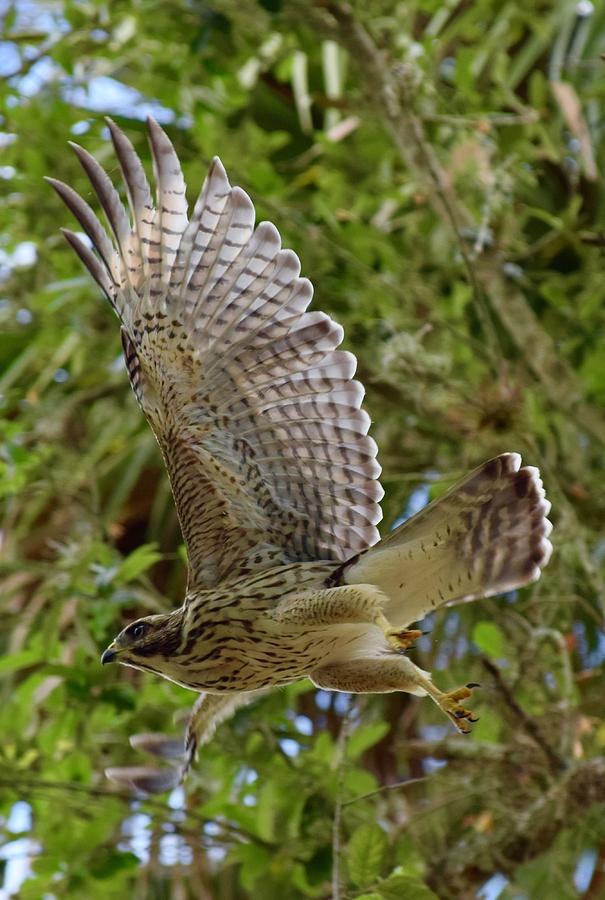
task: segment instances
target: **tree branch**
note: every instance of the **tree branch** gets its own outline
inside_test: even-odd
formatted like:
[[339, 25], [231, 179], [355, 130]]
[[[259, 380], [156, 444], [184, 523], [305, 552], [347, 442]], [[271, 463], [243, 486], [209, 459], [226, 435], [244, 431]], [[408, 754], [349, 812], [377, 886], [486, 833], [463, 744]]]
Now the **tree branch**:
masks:
[[496, 687], [509, 709], [526, 733], [541, 750], [546, 757], [552, 774], [559, 774], [567, 768], [567, 764], [557, 752], [548, 744], [534, 719], [527, 714], [517, 701], [503, 677], [500, 668], [487, 657], [482, 657], [481, 662], [484, 668], [494, 679]]
[[[415, 74], [411, 63], [394, 64], [385, 51], [378, 48], [364, 25], [357, 19], [348, 3], [319, 1], [313, 9], [315, 25], [344, 46], [363, 73], [361, 83], [373, 111], [380, 113], [386, 129], [406, 166], [421, 183], [435, 212], [448, 220], [455, 235], [473, 293], [474, 305], [494, 364], [500, 357], [500, 344], [489, 310], [496, 315], [522, 355], [526, 367], [541, 384], [554, 407], [573, 415], [579, 425], [605, 446], [605, 417], [595, 415], [595, 408], [583, 402], [583, 389], [573, 369], [561, 355], [550, 336], [542, 327], [522, 291], [503, 272], [503, 262], [498, 253], [482, 254], [479, 262], [471, 259], [462, 229], [473, 224], [472, 218], [455, 192], [425, 133], [422, 120], [413, 109]], [[305, 4], [306, 16], [310, 8]]]
[[341, 852], [341, 827], [343, 802], [344, 780], [346, 769], [346, 746], [352, 722], [353, 705], [349, 696], [349, 702], [341, 723], [337, 741], [335, 759], [335, 766], [337, 777], [336, 797], [332, 827], [332, 900], [340, 900], [341, 894], [341, 874], [340, 870]]
[[597, 758], [569, 768], [550, 788], [525, 810], [506, 816], [491, 832], [475, 833], [467, 829], [462, 838], [449, 846], [446, 852], [434, 860], [429, 871], [427, 881], [443, 900], [452, 900], [469, 895], [469, 891], [480, 884], [495, 871], [511, 876], [518, 866], [546, 852], [552, 845], [562, 827], [568, 828], [581, 818], [592, 805], [605, 802], [605, 760]]
[[412, 69], [407, 65], [394, 65], [384, 52], [380, 51], [363, 25], [354, 15], [348, 3], [329, 3], [325, 5], [339, 27], [337, 36], [364, 71], [366, 93], [371, 97], [373, 106], [382, 111], [386, 128], [406, 165], [424, 187], [436, 212], [447, 219], [456, 237], [460, 254], [464, 263], [472, 290], [476, 309], [485, 338], [492, 350], [493, 359], [500, 357], [498, 336], [491, 320], [485, 297], [476, 275], [462, 228], [472, 225], [472, 218], [456, 196], [449, 179], [426, 136], [422, 122], [413, 109]]

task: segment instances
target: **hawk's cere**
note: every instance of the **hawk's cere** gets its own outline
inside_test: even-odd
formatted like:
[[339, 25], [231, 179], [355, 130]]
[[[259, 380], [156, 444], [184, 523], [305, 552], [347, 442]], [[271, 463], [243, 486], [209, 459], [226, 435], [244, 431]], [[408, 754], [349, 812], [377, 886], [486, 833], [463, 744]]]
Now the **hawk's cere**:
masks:
[[354, 379], [355, 356], [339, 350], [343, 329], [322, 311], [307, 312], [313, 291], [294, 252], [282, 249], [279, 233], [270, 222], [255, 223], [254, 206], [245, 191], [231, 186], [219, 158], [214, 159], [190, 218], [180, 164], [165, 132], [151, 119], [148, 128], [157, 186], [155, 202], [140, 161], [127, 137], [111, 121], [108, 126], [125, 181], [130, 218], [104, 169], [82, 148], [73, 145], [98, 197], [113, 236], [109, 236], [87, 203], [66, 184], [49, 178], [93, 245], [67, 229], [65, 235], [120, 317], [126, 363], [133, 390], [158, 440], [167, 468], [188, 553], [190, 575], [183, 605], [171, 613], [140, 618], [120, 633], [101, 658], [156, 673], [201, 693], [189, 721], [184, 749], [157, 735], [138, 736], [132, 743], [158, 756], [181, 759], [180, 768], [109, 769], [110, 778], [150, 791], [166, 790], [183, 778], [199, 746], [210, 739], [218, 723], [263, 690], [308, 676], [316, 686], [336, 691], [428, 694], [464, 733], [470, 729], [471, 713], [460, 704], [475, 685], [444, 693], [403, 653], [420, 633], [408, 627], [439, 606], [508, 591], [536, 580], [551, 555], [549, 509], [537, 468], [522, 466], [518, 453], [505, 453], [481, 465], [436, 501], [379, 541], [381, 487], [374, 440], [367, 435], [370, 419], [361, 406], [364, 388]]

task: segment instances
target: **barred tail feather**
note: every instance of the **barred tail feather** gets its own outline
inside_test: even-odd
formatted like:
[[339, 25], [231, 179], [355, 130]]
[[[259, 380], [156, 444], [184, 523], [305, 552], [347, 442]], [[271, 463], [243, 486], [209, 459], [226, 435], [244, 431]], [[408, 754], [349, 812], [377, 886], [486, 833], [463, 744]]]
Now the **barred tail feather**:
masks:
[[506, 453], [481, 465], [442, 496], [359, 557], [344, 573], [346, 583], [374, 584], [391, 599], [384, 612], [392, 625], [405, 627], [440, 606], [493, 595], [520, 587], [538, 579], [551, 554], [552, 546], [548, 538], [552, 527], [547, 517], [551, 504], [546, 500], [538, 468], [521, 466], [521, 456], [516, 453]]

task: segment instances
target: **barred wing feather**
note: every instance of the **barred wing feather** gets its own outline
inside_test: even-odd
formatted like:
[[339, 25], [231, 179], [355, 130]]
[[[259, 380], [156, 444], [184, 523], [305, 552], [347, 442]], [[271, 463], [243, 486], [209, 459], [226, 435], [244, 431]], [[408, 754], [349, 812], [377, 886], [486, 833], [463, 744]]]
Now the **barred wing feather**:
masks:
[[72, 231], [65, 235], [106, 295], [120, 318], [126, 363], [133, 389], [156, 435], [166, 463], [189, 556], [191, 585], [202, 586], [257, 568], [298, 560], [344, 560], [377, 542], [381, 493], [375, 442], [368, 436], [369, 418], [361, 408], [364, 388], [354, 379], [355, 356], [336, 349], [344, 336], [341, 327], [320, 311], [306, 312], [313, 294], [311, 283], [300, 275], [300, 263], [293, 251], [282, 249], [279, 233], [271, 223], [263, 222], [256, 227], [254, 206], [245, 191], [230, 185], [221, 162], [215, 157], [190, 219], [180, 164], [168, 137], [152, 119], [147, 123], [157, 188], [155, 204], [142, 164], [126, 136], [110, 121], [111, 136], [124, 177], [130, 216], [106, 173], [84, 149], [73, 146], [98, 197], [111, 231], [111, 239], [89, 206], [67, 185], [48, 179], [75, 216], [94, 249]]

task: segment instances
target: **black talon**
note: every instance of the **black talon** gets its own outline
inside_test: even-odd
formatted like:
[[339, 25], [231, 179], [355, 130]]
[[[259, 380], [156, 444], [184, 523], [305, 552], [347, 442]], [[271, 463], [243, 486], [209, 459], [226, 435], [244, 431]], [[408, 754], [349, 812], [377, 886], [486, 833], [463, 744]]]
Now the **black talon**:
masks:
[[470, 717], [469, 715], [468, 720], [471, 723], [475, 723], [479, 721], [480, 717]]
[[482, 686], [478, 683], [468, 683], [466, 686], [468, 689], [479, 688]]

